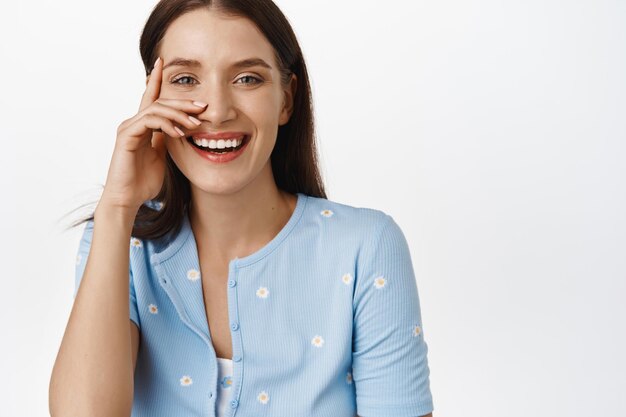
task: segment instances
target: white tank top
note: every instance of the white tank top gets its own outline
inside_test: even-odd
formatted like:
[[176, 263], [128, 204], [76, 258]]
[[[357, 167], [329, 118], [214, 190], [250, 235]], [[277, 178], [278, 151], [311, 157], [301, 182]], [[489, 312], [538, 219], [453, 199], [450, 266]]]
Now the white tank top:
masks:
[[217, 359], [218, 367], [218, 378], [216, 404], [216, 417], [222, 417], [226, 415], [226, 411], [229, 407], [231, 393], [233, 369], [232, 360], [218, 357]]

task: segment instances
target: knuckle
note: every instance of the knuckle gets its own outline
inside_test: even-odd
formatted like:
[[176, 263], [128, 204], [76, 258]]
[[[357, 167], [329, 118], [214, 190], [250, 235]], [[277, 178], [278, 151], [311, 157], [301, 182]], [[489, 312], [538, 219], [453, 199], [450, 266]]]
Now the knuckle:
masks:
[[117, 128], [117, 133], [118, 133], [125, 129], [128, 124], [129, 124], [130, 120], [131, 119], [126, 119], [119, 124]]
[[142, 120], [144, 124], [152, 123], [156, 121], [156, 117], [154, 115], [150, 114], [145, 114], [142, 116]]

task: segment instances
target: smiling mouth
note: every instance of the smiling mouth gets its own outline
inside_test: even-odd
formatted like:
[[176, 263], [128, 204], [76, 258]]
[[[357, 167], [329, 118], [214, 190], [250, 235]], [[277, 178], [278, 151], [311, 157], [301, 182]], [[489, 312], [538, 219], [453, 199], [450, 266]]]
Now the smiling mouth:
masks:
[[248, 143], [250, 139], [250, 135], [245, 135], [240, 145], [236, 147], [226, 147], [221, 149], [217, 148], [212, 148], [200, 146], [196, 144], [191, 135], [186, 138], [188, 143], [189, 143], [196, 148], [206, 152], [217, 154], [221, 154], [228, 153], [239, 150], [243, 147]]

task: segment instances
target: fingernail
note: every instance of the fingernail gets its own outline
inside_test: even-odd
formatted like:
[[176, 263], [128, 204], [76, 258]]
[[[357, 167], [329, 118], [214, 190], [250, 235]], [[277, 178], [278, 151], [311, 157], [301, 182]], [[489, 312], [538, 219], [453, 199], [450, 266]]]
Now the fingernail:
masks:
[[154, 65], [155, 68], [157, 64], [160, 60], [160, 57], [158, 57], [155, 62]]
[[201, 126], [201, 121], [200, 121], [194, 117], [190, 115], [188, 116], [190, 120], [194, 123], [199, 126], [200, 124]]
[[193, 101], [193, 104], [199, 107], [203, 108], [207, 106], [207, 103], [202, 102], [198, 101]]
[[174, 128], [180, 135], [182, 137], [184, 136], [184, 132], [177, 127], [175, 126]]

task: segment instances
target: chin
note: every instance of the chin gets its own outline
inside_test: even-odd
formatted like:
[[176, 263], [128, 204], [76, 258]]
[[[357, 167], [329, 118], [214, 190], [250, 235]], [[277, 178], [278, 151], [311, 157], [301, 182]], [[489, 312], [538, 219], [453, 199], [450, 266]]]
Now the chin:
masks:
[[205, 177], [196, 181], [190, 180], [190, 185], [193, 192], [198, 192], [216, 195], [229, 195], [234, 194], [242, 190], [247, 185], [233, 178], [225, 178], [217, 174], [213, 181], [209, 178]]

